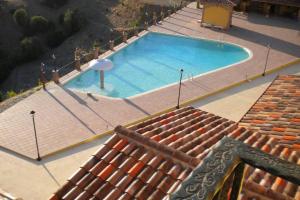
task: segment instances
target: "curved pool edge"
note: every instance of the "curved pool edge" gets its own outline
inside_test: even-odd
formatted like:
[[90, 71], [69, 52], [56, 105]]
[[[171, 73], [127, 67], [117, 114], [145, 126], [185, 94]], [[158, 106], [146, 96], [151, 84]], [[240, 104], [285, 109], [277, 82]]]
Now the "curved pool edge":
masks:
[[[213, 39], [202, 37], [194, 37], [183, 35], [172, 34], [168, 33], [164, 33], [156, 31], [151, 31], [149, 30], [145, 32], [140, 36], [135, 38], [129, 43], [122, 43], [115, 47], [118, 49], [117, 50], [111, 52], [107, 55], [101, 57], [101, 56], [102, 55], [98, 56], [104, 59], [109, 57], [113, 55], [119, 51], [133, 44], [141, 38], [151, 33], [166, 35], [185, 38], [197, 40], [205, 40], [224, 43], [241, 48], [242, 49], [249, 55], [249, 57], [245, 59], [235, 63], [221, 67], [217, 69], [194, 76], [193, 79], [199, 78], [203, 76], [235, 66], [246, 62], [252, 59], [253, 57], [253, 53], [250, 49], [239, 44], [233, 43], [234, 42], [221, 41]], [[127, 97], [122, 98], [120, 97], [112, 97], [90, 92], [84, 92], [80, 90], [66, 88], [66, 89], [84, 94], [86, 94], [91, 93], [92, 95], [100, 97], [111, 100], [123, 101], [127, 99], [131, 100], [139, 97], [145, 95], [156, 92], [163, 89], [174, 86], [175, 85], [179, 83], [175, 82], [174, 83], [168, 84], [161, 87], [157, 88], [141, 93]], [[90, 67], [86, 67], [83, 71], [81, 71], [77, 74], [71, 77], [70, 77], [66, 80], [62, 84], [63, 87], [70, 81], [74, 79], [83, 73], [91, 69]], [[188, 81], [189, 81], [189, 79], [185, 79], [181, 81], [184, 83]], [[122, 46], [119, 48], [117, 48], [119, 46]], [[112, 50], [107, 51], [108, 52]], [[87, 64], [89, 63], [84, 63]]]

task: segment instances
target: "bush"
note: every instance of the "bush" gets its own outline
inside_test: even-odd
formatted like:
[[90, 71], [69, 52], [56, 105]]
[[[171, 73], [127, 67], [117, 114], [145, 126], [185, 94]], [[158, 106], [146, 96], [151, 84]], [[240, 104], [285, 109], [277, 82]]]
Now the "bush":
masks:
[[12, 62], [10, 62], [11, 58], [10, 58], [9, 54], [4, 51], [0, 50], [0, 83], [2, 83], [9, 75], [12, 69], [12, 65], [13, 66]]
[[63, 19], [63, 26], [65, 31], [67, 35], [72, 35], [72, 34], [77, 32], [84, 26], [85, 22], [86, 21], [84, 17], [77, 9], [75, 10], [68, 9], [64, 14]]
[[43, 52], [43, 47], [41, 41], [36, 37], [27, 37], [23, 39], [20, 44], [21, 48], [22, 56], [24, 60], [25, 61], [29, 61], [39, 57]]
[[17, 93], [12, 90], [8, 91], [7, 90], [6, 97], [7, 99], [13, 97], [17, 95]]
[[4, 82], [9, 75], [11, 71], [12, 68], [11, 67], [7, 61], [3, 61], [5, 62], [1, 62], [0, 65], [0, 83]]
[[21, 9], [17, 9], [14, 13], [13, 16], [14, 20], [18, 25], [22, 27], [26, 27], [28, 24], [29, 18], [28, 14], [26, 10], [22, 8], [19, 8]]
[[101, 45], [99, 40], [96, 40], [94, 41], [92, 46], [94, 47], [92, 48], [99, 48], [100, 46]]
[[5, 99], [5, 95], [0, 91], [0, 102], [1, 102]]
[[48, 23], [48, 31], [50, 32], [53, 31], [51, 32], [55, 31], [56, 27], [55, 23], [53, 21], [49, 20]]
[[60, 7], [64, 5], [69, 1], [67, 0], [41, 0], [41, 3], [47, 6], [52, 8], [56, 8]]
[[47, 31], [49, 26], [48, 27], [49, 23], [48, 20], [42, 16], [32, 16], [30, 22], [30, 26], [31, 30], [35, 33], [41, 33]]
[[64, 32], [59, 30], [60, 31], [56, 31], [50, 32], [47, 36], [47, 45], [52, 48], [59, 46], [66, 38], [65, 34]]

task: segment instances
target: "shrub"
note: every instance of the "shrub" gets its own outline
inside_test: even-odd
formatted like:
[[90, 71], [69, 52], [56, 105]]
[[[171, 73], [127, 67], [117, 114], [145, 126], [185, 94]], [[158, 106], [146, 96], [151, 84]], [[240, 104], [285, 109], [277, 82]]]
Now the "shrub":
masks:
[[36, 37], [27, 37], [23, 39], [20, 44], [21, 48], [22, 56], [25, 61], [28, 61], [37, 58], [41, 55], [42, 55], [43, 51], [43, 47], [41, 41]]
[[41, 3], [47, 6], [52, 8], [56, 8], [60, 7], [64, 5], [69, 1], [67, 0], [41, 0]]
[[48, 20], [42, 16], [32, 16], [30, 22], [30, 26], [31, 30], [35, 33], [41, 33], [47, 31], [49, 26], [48, 27], [49, 23]]
[[9, 75], [12, 69], [13, 63], [12, 65], [11, 59], [9, 55], [9, 54], [4, 51], [0, 50], [0, 83], [2, 83]]
[[13, 16], [14, 20], [18, 25], [22, 27], [26, 27], [28, 25], [29, 17], [27, 11], [23, 8], [19, 8], [21, 9], [17, 9], [14, 13]]
[[66, 38], [65, 33], [63, 31], [59, 30], [57, 31], [50, 32], [47, 36], [47, 45], [52, 48], [59, 46]]
[[7, 90], [6, 97], [7, 99], [13, 97], [17, 95], [17, 93], [12, 90], [8, 91]]
[[63, 26], [65, 31], [67, 35], [71, 35], [72, 34], [79, 31], [84, 25], [85, 21], [86, 21], [84, 17], [77, 9], [75, 10], [68, 9], [64, 14], [63, 21]]
[[56, 27], [55, 23], [53, 21], [49, 20], [48, 23], [48, 31], [53, 31], [51, 32], [55, 31]]
[[5, 99], [5, 95], [0, 91], [0, 102], [1, 102]]
[[11, 67], [8, 63], [7, 61], [3, 61], [5, 62], [1, 62], [0, 65], [0, 83], [4, 82], [5, 80], [9, 75], [11, 71]]

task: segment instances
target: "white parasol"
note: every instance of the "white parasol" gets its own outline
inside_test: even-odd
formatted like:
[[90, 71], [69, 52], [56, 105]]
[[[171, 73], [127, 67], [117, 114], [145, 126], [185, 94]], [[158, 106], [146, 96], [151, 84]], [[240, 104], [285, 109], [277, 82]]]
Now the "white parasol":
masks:
[[107, 71], [112, 69], [113, 67], [113, 62], [111, 60], [107, 59], [95, 59], [91, 61], [90, 60], [89, 67], [91, 67], [93, 70], [100, 71], [100, 88], [103, 89], [104, 89], [104, 71]]

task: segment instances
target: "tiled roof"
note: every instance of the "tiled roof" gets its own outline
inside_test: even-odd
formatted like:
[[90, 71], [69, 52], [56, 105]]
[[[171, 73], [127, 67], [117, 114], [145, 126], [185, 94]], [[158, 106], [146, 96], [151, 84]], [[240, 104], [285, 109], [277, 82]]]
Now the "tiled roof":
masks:
[[246, 127], [251, 130], [260, 132], [262, 134], [278, 139], [282, 145], [295, 150], [300, 151], [300, 76], [290, 75], [283, 75], [285, 76], [280, 76], [275, 80], [243, 118], [239, 125]]
[[293, 6], [300, 7], [300, 0], [251, 0], [253, 1], [264, 2], [274, 4], [284, 5], [289, 6]]
[[[255, 133], [243, 127], [238, 127], [237, 123], [191, 107], [185, 107], [148, 120], [130, 128], [130, 134], [126, 134], [121, 127], [116, 127], [116, 133], [59, 189], [51, 198], [51, 200], [60, 199], [74, 199], [78, 200], [91, 199], [153, 199], [158, 200], [166, 198], [169, 194], [173, 192], [210, 151], [211, 147], [226, 135], [273, 154], [296, 163], [300, 161], [299, 153], [278, 145], [277, 140], [268, 136], [259, 133]], [[263, 195], [265, 199], [289, 199], [296, 198], [300, 199], [300, 188], [281, 179], [265, 173], [262, 171], [247, 167], [245, 187], [243, 191], [243, 198], [250, 197], [258, 197], [258, 195]]]

